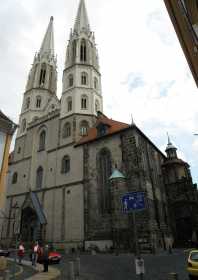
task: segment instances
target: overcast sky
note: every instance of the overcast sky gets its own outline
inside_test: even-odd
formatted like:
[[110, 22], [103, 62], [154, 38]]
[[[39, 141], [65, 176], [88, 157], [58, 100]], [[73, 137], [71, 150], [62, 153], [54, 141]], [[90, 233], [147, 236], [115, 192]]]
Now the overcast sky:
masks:
[[[162, 0], [86, 0], [86, 4], [92, 31], [94, 31], [98, 47], [101, 69], [104, 106], [104, 112], [107, 116], [120, 121], [130, 123], [132, 113], [136, 125], [164, 152], [167, 142], [166, 132], [169, 132], [172, 142], [177, 146], [179, 157], [190, 163], [194, 182], [198, 182], [198, 138], [192, 134], [198, 131], [198, 91], [184, 56]], [[0, 79], [1, 83], [0, 104], [0, 109], [13, 120], [17, 123], [28, 73], [35, 53], [39, 49], [51, 15], [54, 15], [55, 48], [58, 58], [58, 96], [61, 97], [61, 84], [66, 45], [69, 37], [69, 33], [74, 24], [79, 0], [7, 0], [1, 2], [0, 11]]]

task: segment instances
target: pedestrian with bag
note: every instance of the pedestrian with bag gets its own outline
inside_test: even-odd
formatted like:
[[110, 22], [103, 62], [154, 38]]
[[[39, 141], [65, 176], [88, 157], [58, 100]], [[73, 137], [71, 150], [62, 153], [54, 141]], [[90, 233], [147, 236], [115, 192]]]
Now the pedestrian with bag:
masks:
[[20, 265], [22, 265], [22, 260], [24, 256], [25, 252], [25, 249], [22, 242], [20, 242], [18, 250], [18, 260]]
[[39, 243], [37, 242], [33, 245], [32, 254], [32, 265], [35, 266], [36, 266], [37, 261], [38, 259], [38, 255], [40, 250]]

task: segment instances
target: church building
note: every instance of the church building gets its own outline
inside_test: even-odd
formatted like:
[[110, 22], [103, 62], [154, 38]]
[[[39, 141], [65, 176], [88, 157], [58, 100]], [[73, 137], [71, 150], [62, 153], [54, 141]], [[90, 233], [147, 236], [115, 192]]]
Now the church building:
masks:
[[[136, 222], [139, 245], [143, 247], [157, 248], [165, 246], [166, 239], [173, 233], [176, 240], [178, 234], [172, 210], [174, 206], [172, 192], [191, 192], [191, 198], [185, 197], [186, 205], [190, 203], [197, 207], [197, 194], [196, 189], [193, 185], [188, 164], [177, 158], [176, 149], [169, 141], [166, 151], [167, 158], [134, 123], [128, 124], [113, 120], [103, 113], [103, 98], [101, 88], [101, 77], [98, 54], [94, 34], [91, 29], [89, 22], [84, 0], [80, 0], [76, 20], [70, 35], [66, 51], [65, 65], [62, 78], [62, 95], [60, 101], [57, 95], [57, 64], [54, 48], [53, 17], [51, 17], [40, 49], [36, 54], [29, 75], [25, 91], [23, 96], [23, 100], [14, 150], [10, 158], [8, 177], [6, 210], [7, 218], [4, 222], [1, 239], [11, 243], [16, 233], [25, 242], [36, 240], [53, 243], [58, 247], [67, 249], [80, 247], [85, 249], [93, 245], [102, 250], [108, 247], [132, 248], [134, 241], [134, 221], [131, 215], [123, 213], [121, 199], [124, 194], [135, 191], [144, 192], [146, 208], [142, 211], [136, 213]], [[184, 239], [190, 238], [196, 224], [191, 222], [188, 210], [176, 220], [179, 225], [184, 223], [184, 215], [191, 226]], [[15, 216], [16, 204], [19, 210], [19, 215]], [[183, 195], [179, 204], [181, 209]]]

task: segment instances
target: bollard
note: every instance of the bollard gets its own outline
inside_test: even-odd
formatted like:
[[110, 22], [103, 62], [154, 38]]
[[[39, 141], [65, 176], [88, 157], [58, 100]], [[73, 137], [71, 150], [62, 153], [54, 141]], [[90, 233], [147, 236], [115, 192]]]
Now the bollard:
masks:
[[76, 274], [75, 272], [76, 276], [80, 276], [80, 258], [76, 258]]
[[179, 280], [178, 275], [177, 273], [170, 273], [169, 276], [168, 280]]
[[69, 280], [75, 280], [74, 271], [74, 262], [70, 261], [72, 262], [69, 262]]
[[3, 279], [7, 280], [10, 280], [10, 272], [11, 271], [7, 270], [5, 272], [5, 278]]

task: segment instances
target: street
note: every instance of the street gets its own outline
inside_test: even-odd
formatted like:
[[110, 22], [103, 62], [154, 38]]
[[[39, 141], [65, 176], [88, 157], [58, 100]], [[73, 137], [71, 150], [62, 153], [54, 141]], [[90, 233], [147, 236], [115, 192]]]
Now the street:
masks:
[[[117, 256], [109, 254], [98, 254], [93, 256], [91, 255], [80, 255], [81, 263], [81, 274], [83, 279], [102, 280], [123, 280], [140, 279], [135, 273], [134, 259], [133, 255], [122, 254]], [[149, 280], [168, 280], [168, 274], [172, 272], [176, 272], [179, 276], [179, 280], [187, 280], [188, 276], [186, 272], [186, 258], [187, 254], [182, 250], [174, 250], [173, 254], [169, 255], [167, 252], [163, 252], [156, 255], [152, 255], [148, 254], [143, 256], [145, 263], [145, 272], [144, 279]], [[61, 264], [57, 265], [57, 268], [61, 269], [61, 280], [67, 279], [68, 269], [68, 261], [75, 260], [75, 256], [65, 256]]]

